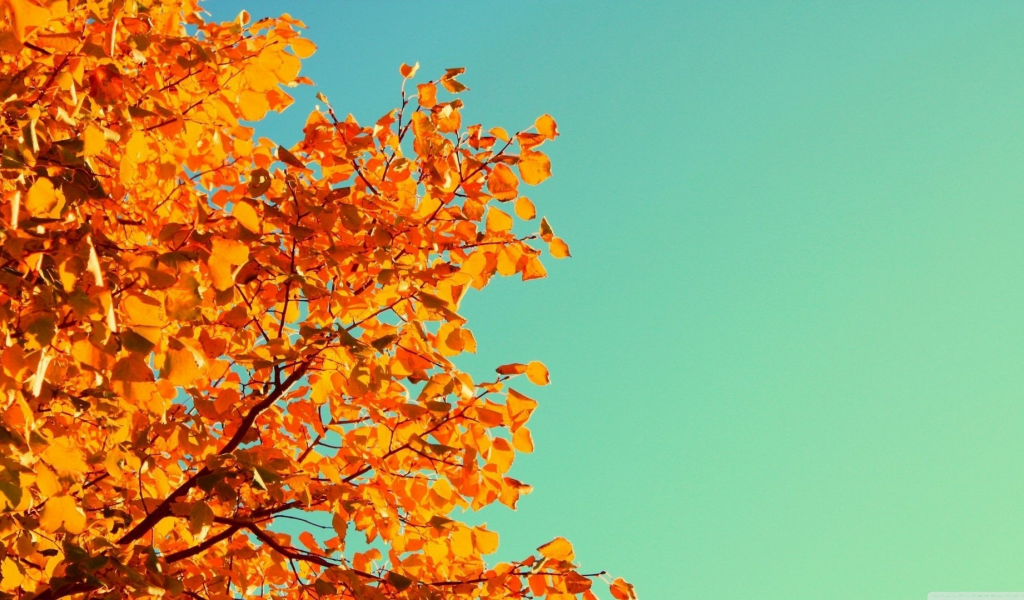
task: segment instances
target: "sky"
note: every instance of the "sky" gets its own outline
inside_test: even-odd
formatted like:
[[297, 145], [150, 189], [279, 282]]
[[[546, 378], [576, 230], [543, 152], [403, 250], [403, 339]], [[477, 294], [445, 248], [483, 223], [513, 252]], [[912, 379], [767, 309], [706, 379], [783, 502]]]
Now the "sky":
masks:
[[460, 364], [481, 376], [500, 363], [541, 359], [551, 370], [553, 385], [529, 391], [542, 403], [531, 423], [537, 452], [518, 458], [511, 475], [536, 486], [515, 513], [499, 506], [477, 517], [501, 534], [500, 558], [522, 557], [556, 535], [570, 538], [585, 572], [604, 570], [635, 583], [641, 599], [922, 599], [935, 591], [1024, 591], [1024, 136], [1024, 2], [656, 2], [652, 1], [350, 2], [209, 0], [213, 16], [230, 20], [244, 7], [256, 18], [286, 11], [306, 22], [319, 50], [303, 67], [317, 87], [297, 90], [295, 107], [260, 124], [258, 133], [292, 144], [321, 90], [339, 112], [369, 123], [397, 105], [400, 63], [420, 62], [424, 79], [456, 66], [467, 67], [464, 121], [519, 130], [545, 112], [557, 119], [562, 137], [546, 146], [555, 176], [528, 194], [572, 250], [572, 259], [547, 261], [549, 278], [537, 281], [500, 280], [462, 304], [480, 351]]

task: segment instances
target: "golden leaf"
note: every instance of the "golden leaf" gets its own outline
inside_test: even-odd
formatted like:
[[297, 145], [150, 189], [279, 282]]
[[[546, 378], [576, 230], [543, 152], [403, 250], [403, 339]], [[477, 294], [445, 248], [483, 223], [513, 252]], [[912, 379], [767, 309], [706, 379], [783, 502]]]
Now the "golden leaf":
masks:
[[548, 543], [541, 546], [537, 549], [540, 554], [546, 558], [556, 560], [570, 562], [575, 558], [572, 545], [565, 538], [557, 537]]
[[313, 42], [306, 38], [298, 37], [294, 37], [288, 42], [293, 52], [301, 59], [307, 58], [315, 53], [317, 47]]
[[560, 238], [554, 237], [549, 243], [549, 250], [554, 258], [561, 259], [571, 256], [568, 245]]
[[243, 90], [240, 95], [238, 106], [243, 119], [249, 121], [257, 121], [262, 120], [270, 109], [270, 105], [268, 101], [265, 93], [257, 92], [249, 90]]
[[12, 591], [17, 589], [21, 586], [24, 576], [17, 563], [10, 557], [6, 557], [0, 564], [0, 590], [7, 591]]
[[232, 209], [232, 216], [244, 227], [250, 231], [257, 233], [261, 233], [261, 222], [259, 217], [252, 205], [247, 202], [241, 201], [235, 203]]
[[549, 114], [544, 114], [535, 121], [535, 126], [538, 132], [546, 138], [551, 140], [555, 139], [558, 135], [557, 125], [554, 119]]
[[492, 206], [487, 213], [486, 227], [488, 231], [497, 232], [507, 232], [511, 230], [513, 226], [513, 220], [510, 215]]
[[515, 213], [520, 219], [527, 220], [533, 220], [536, 216], [536, 210], [534, 205], [530, 199], [524, 196], [520, 196], [515, 203]]
[[53, 183], [49, 178], [43, 177], [38, 177], [29, 190], [23, 206], [33, 217], [42, 217], [49, 216], [55, 209], [59, 208], [58, 203], [58, 198]]
[[532, 185], [536, 185], [542, 182], [551, 176], [551, 164], [549, 158], [541, 152], [525, 151], [521, 153], [518, 165], [523, 182]]
[[487, 179], [488, 188], [492, 196], [499, 200], [513, 200], [518, 194], [518, 179], [509, 167], [498, 162], [493, 168]]
[[418, 99], [419, 106], [430, 109], [434, 107], [437, 103], [437, 88], [435, 84], [431, 82], [417, 85]]
[[68, 533], [75, 534], [81, 533], [85, 529], [86, 519], [85, 513], [78, 506], [74, 498], [64, 495], [52, 497], [47, 500], [40, 517], [40, 526], [44, 531], [52, 533], [63, 527]]

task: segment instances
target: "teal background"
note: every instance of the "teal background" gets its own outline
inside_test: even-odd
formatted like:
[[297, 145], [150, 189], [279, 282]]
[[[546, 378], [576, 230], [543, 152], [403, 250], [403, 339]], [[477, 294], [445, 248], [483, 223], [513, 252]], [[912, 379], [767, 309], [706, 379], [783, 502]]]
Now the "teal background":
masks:
[[[517, 512], [490, 508], [480, 517], [503, 535], [501, 557], [520, 557], [557, 534], [572, 539], [585, 570], [605, 570], [634, 582], [642, 598], [924, 599], [929, 591], [1024, 591], [1024, 405], [1021, 401], [1024, 309], [1024, 4], [1017, 2], [541, 2], [212, 2], [206, 7], [228, 20], [244, 5], [257, 17], [287, 11], [311, 25], [307, 34], [321, 46], [304, 70], [339, 110], [369, 123], [397, 104], [400, 63], [420, 61], [425, 79], [453, 66], [466, 66], [466, 120], [518, 129], [546, 111], [556, 116], [563, 136], [548, 147], [556, 176], [529, 194], [572, 249], [573, 259], [547, 262], [550, 278], [537, 282], [500, 281], [464, 303], [481, 352], [464, 363], [482, 376], [498, 363], [541, 359], [552, 369], [553, 386], [523, 390], [542, 401], [532, 425], [538, 451], [518, 460], [512, 475], [536, 485]], [[297, 106], [260, 126], [260, 133], [291, 144], [314, 101], [314, 90], [299, 90]]]

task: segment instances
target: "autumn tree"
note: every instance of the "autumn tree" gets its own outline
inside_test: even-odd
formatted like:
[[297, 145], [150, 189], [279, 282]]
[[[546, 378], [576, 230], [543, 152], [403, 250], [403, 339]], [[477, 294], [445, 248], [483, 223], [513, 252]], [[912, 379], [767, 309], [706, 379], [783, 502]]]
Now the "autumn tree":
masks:
[[549, 373], [539, 362], [502, 365], [490, 380], [475, 380], [451, 361], [478, 344], [457, 310], [467, 291], [485, 287], [493, 275], [543, 278], [542, 248], [558, 259], [569, 252], [544, 219], [535, 234], [518, 233], [535, 217], [535, 206], [519, 191], [550, 176], [550, 160], [539, 148], [557, 136], [556, 122], [546, 115], [517, 133], [462, 124], [460, 68], [415, 85], [415, 67], [403, 66], [400, 105], [370, 125], [339, 117], [324, 97], [306, 121], [301, 142], [288, 149], [255, 135], [250, 124], [293, 103], [287, 89], [306, 83], [299, 63], [316, 49], [293, 18], [208, 23], [197, 0], [2, 0], [0, 83], [3, 196], [0, 228], [0, 596], [44, 600], [72, 596], [219, 599], [258, 596], [298, 598], [594, 598], [592, 582], [604, 577], [616, 599], [635, 597], [628, 583], [577, 570], [571, 544], [558, 537], [522, 560], [487, 565], [483, 557], [497, 550], [498, 533], [457, 521], [455, 513], [499, 502], [513, 508], [529, 486], [507, 475], [516, 453], [534, 449], [526, 424], [537, 402], [509, 386], [517, 376], [545, 385]]

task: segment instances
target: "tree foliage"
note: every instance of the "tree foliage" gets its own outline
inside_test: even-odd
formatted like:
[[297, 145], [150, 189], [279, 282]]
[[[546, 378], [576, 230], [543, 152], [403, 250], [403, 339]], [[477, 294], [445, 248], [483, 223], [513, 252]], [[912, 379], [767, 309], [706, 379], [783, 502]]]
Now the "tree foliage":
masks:
[[[529, 486], [507, 475], [516, 453], [534, 449], [526, 424], [537, 402], [508, 386], [516, 376], [545, 385], [548, 371], [539, 363], [501, 365], [492, 381], [476, 381], [451, 361], [477, 344], [457, 309], [468, 289], [485, 287], [493, 275], [543, 278], [542, 248], [558, 259], [570, 253], [544, 219], [532, 236], [519, 234], [515, 223], [535, 220], [535, 207], [520, 191], [550, 177], [550, 162], [540, 147], [557, 136], [556, 123], [547, 114], [517, 133], [462, 124], [460, 68], [415, 85], [415, 68], [403, 64], [401, 105], [368, 126], [320, 108], [310, 114], [299, 143], [288, 149], [255, 135], [250, 123], [293, 103], [286, 89], [311, 82], [300, 75], [301, 60], [316, 50], [293, 18], [207, 23], [197, 0], [3, 0], [0, 65], [2, 210], [0, 228], [0, 595], [47, 600], [74, 595], [220, 599], [243, 596], [334, 598], [591, 598], [594, 575], [578, 572], [570, 542], [558, 537], [524, 560], [487, 565], [483, 557], [498, 548], [497, 533], [457, 521], [454, 512], [499, 502], [513, 508]], [[631, 585], [615, 579], [610, 592], [619, 599], [634, 597]]]

